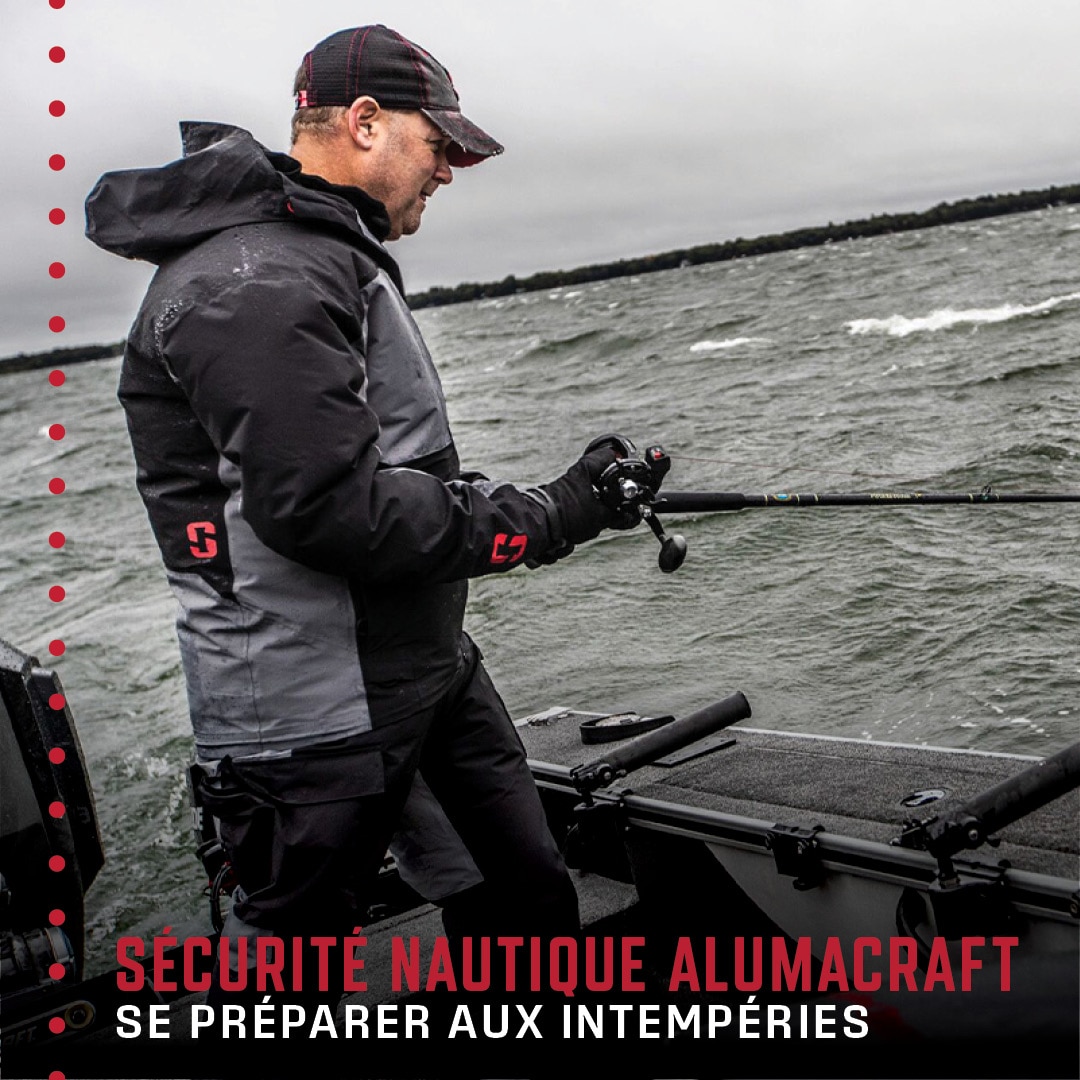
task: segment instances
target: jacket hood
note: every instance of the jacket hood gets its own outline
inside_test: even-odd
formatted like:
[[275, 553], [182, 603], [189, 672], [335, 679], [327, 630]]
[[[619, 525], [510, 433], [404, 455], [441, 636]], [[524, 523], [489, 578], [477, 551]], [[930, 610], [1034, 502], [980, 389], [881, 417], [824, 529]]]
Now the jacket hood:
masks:
[[[382, 239], [388, 226], [383, 206], [356, 188], [342, 188], [302, 174], [300, 163], [286, 154], [270, 152], [244, 130], [222, 123], [184, 122], [180, 125], [184, 157], [161, 167], [116, 171], [102, 175], [86, 200], [86, 236], [96, 244], [113, 254], [155, 262], [230, 227], [293, 218], [316, 220], [331, 228], [343, 229], [368, 242]], [[357, 220], [362, 213], [367, 229]]]

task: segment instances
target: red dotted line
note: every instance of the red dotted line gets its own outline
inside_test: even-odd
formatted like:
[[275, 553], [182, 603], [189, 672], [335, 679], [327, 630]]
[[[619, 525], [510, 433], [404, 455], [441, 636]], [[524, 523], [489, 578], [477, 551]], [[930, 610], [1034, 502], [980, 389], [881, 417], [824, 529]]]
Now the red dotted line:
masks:
[[[67, 1027], [65, 1016], [59, 1014], [48, 1019], [48, 1029], [55, 1035], [62, 1035]], [[64, 586], [55, 583], [48, 591], [49, 600], [56, 604], [63, 602], [67, 595]], [[62, 279], [66, 273], [66, 266], [60, 261], [52, 261], [48, 267], [48, 275], [54, 280]], [[62, 549], [68, 540], [62, 531], [53, 531], [48, 538], [49, 546], [55, 550]], [[63, 424], [54, 422], [48, 429], [49, 438], [59, 443], [68, 433]], [[59, 875], [67, 866], [63, 856], [55, 853], [48, 861], [49, 870]], [[64, 156], [54, 152], [47, 161], [51, 171], [60, 172], [67, 166]], [[63, 802], [54, 800], [47, 809], [51, 817], [58, 820], [63, 818], [67, 811]], [[52, 100], [48, 106], [48, 113], [55, 118], [63, 117], [67, 108], [62, 100]], [[62, 747], [52, 747], [48, 754], [49, 761], [55, 766], [61, 765], [67, 757]], [[48, 221], [55, 226], [62, 225], [66, 219], [65, 210], [55, 207], [48, 212]], [[66, 489], [66, 482], [60, 477], [53, 477], [48, 484], [49, 493], [60, 496]], [[62, 315], [53, 315], [48, 322], [49, 330], [54, 333], [64, 332], [66, 322]], [[63, 964], [55, 963], [49, 967], [49, 976], [59, 982], [69, 973]], [[48, 377], [49, 384], [55, 388], [63, 387], [66, 377], [62, 370], [53, 370]], [[66, 54], [62, 46], [54, 46], [48, 51], [51, 63], [60, 64], [65, 60]], [[49, 642], [48, 651], [56, 658], [65, 652], [66, 646], [63, 640], [57, 638]], [[49, 706], [54, 710], [64, 710], [66, 703], [63, 693], [54, 693], [49, 700]], [[49, 913], [49, 922], [56, 927], [62, 926], [66, 918], [65, 912], [58, 908]], [[65, 6], [65, 0], [48, 0], [49, 6], [57, 11]], [[66, 1080], [62, 1071], [55, 1070], [49, 1074], [49, 1080]]]

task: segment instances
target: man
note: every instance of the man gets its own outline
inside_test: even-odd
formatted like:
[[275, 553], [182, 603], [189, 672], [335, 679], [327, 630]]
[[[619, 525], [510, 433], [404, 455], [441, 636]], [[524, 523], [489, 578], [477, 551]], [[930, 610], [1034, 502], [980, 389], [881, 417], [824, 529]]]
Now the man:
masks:
[[453, 170], [501, 153], [501, 145], [463, 116], [448, 73], [427, 52], [382, 25], [340, 31], [315, 46], [298, 70], [292, 156], [267, 151], [242, 130], [219, 124], [182, 124], [185, 157], [162, 168], [105, 174], [87, 200], [87, 235], [106, 250], [159, 264], [127, 342], [120, 385], [145, 505], [179, 606], [178, 631], [205, 800], [217, 818], [239, 882], [226, 935], [348, 933], [362, 918], [365, 898], [419, 769], [482, 874], [486, 932], [567, 933], [578, 929], [576, 892], [547, 825], [518, 737], [462, 625], [468, 578], [553, 561], [606, 528], [627, 526], [597, 499], [592, 483], [619, 455], [618, 439], [602, 440], [555, 482], [527, 491], [460, 472], [436, 370], [408, 310], [399, 269], [383, 244], [418, 230], [429, 199], [452, 180]]

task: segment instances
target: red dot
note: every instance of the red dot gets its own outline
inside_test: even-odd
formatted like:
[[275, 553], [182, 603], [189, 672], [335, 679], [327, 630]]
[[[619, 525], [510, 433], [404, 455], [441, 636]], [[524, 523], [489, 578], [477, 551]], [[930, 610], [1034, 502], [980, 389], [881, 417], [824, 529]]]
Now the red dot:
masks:
[[59, 370], [54, 370], [49, 374], [48, 379], [51, 385], [58, 387], [64, 384], [66, 377], [63, 371]]
[[66, 759], [66, 753], [62, 747], [53, 747], [49, 752], [48, 756], [51, 763], [57, 765], [62, 764]]
[[61, 586], [52, 586], [49, 591], [49, 599], [58, 603], [64, 600], [66, 595], [65, 589]]
[[63, 101], [59, 100], [53, 100], [49, 105], [49, 111], [52, 116], [59, 117], [65, 113], [65, 105]]
[[[50, 6], [55, 9], [59, 9], [64, 7], [65, 0], [49, 0]], [[54, 1078], [50, 1077], [50, 1080], [54, 1080]]]
[[54, 424], [49, 426], [48, 433], [51, 440], [58, 441], [62, 440], [66, 434], [66, 430], [62, 424]]
[[66, 54], [64, 49], [58, 45], [50, 49], [49, 54], [49, 59], [55, 63], [61, 63], [65, 58]]
[[66, 861], [62, 855], [53, 855], [49, 860], [49, 866], [50, 870], [57, 873], [63, 871], [66, 866]]
[[66, 215], [62, 208], [53, 208], [49, 213], [49, 221], [55, 225], [62, 224], [66, 219]]
[[66, 274], [66, 269], [63, 263], [59, 262], [52, 262], [49, 267], [49, 273], [52, 278], [57, 279], [61, 278]]
[[50, 640], [48, 647], [50, 653], [54, 656], [58, 656], [63, 655], [66, 649], [65, 643], [59, 639]]
[[66, 917], [64, 912], [60, 909], [53, 909], [48, 916], [50, 924], [54, 926], [61, 926], [65, 921]]
[[49, 321], [49, 330], [55, 333], [60, 333], [65, 329], [66, 323], [62, 316], [52, 316]]
[[66, 542], [66, 536], [61, 532], [57, 531], [49, 534], [49, 544], [54, 548], [58, 549], [63, 547]]
[[[55, 1070], [49, 1074], [48, 1080], [66, 1080], [66, 1077], [64, 1073], [58, 1070]], [[62, 6], [64, 0], [51, 0], [52, 6]]]
[[59, 1035], [65, 1030], [65, 1020], [61, 1017], [57, 1016], [50, 1019], [48, 1025], [50, 1031], [54, 1034]]
[[51, 170], [56, 171], [60, 171], [64, 169], [66, 164], [65, 158], [60, 154], [54, 154], [49, 157], [48, 163]]
[[[66, 703], [66, 697], [61, 693], [57, 692], [50, 695], [48, 703], [53, 710], [59, 710], [63, 709]], [[58, 752], [62, 755], [64, 751], [60, 750]]]
[[59, 963], [53, 963], [49, 968], [49, 974], [52, 979], [56, 981], [62, 980], [66, 974], [66, 970], [63, 964]]
[[55, 801], [49, 804], [49, 812], [50, 816], [56, 819], [60, 819], [64, 817], [66, 810], [64, 804], [58, 801]]
[[66, 489], [65, 481], [61, 478], [52, 478], [49, 482], [48, 489], [53, 494], [62, 494]]

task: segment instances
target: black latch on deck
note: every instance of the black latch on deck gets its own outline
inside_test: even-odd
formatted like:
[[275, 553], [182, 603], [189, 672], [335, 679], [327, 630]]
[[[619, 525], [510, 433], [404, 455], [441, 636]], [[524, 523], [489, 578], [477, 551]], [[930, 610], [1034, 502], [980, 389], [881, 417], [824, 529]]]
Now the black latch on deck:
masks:
[[626, 830], [621, 803], [610, 801], [579, 803], [573, 810], [573, 823], [566, 836], [563, 846], [565, 861], [570, 868], [597, 874], [630, 884], [633, 879], [623, 837]]
[[816, 887], [824, 880], [824, 869], [821, 862], [816, 834], [824, 828], [820, 825], [809, 826], [793, 824], [788, 825], [777, 823], [766, 833], [766, 846], [773, 854], [778, 874], [794, 878], [793, 887], [802, 892]]

